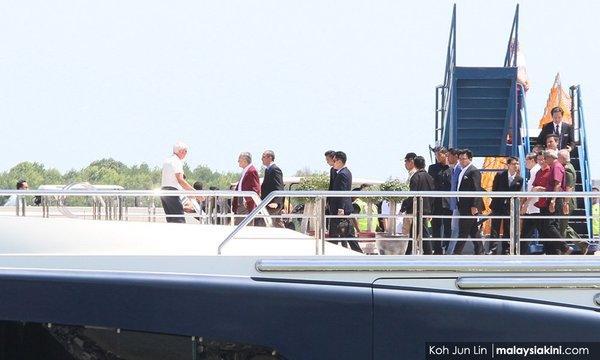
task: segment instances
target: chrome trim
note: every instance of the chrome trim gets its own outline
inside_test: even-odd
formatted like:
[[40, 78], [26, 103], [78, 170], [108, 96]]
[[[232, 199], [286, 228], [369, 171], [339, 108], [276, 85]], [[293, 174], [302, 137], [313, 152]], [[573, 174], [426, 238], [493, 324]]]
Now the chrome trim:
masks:
[[500, 256], [494, 260], [487, 256], [475, 256], [469, 255], [467, 259], [449, 260], [447, 256], [427, 256], [427, 260], [422, 258], [395, 257], [391, 259], [372, 258], [364, 259], [267, 259], [257, 260], [255, 267], [259, 272], [355, 272], [436, 272], [596, 272], [600, 272], [600, 257], [596, 260], [581, 259], [573, 260], [567, 259], [563, 256], [558, 256], [554, 259], [549, 259], [531, 260], [523, 258], [519, 259], [512, 257]]
[[600, 306], [600, 294], [596, 294], [594, 297], [594, 301], [596, 305]]
[[456, 286], [461, 289], [526, 289], [549, 288], [590, 289], [600, 289], [600, 277], [588, 278], [558, 277], [488, 277], [482, 278], [467, 277], [456, 279]]

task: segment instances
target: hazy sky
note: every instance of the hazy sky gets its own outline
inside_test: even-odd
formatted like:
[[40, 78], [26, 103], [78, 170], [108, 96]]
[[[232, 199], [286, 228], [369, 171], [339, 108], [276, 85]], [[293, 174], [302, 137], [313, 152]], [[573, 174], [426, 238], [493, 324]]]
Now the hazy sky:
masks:
[[[309, 0], [293, 1], [219, 0], [141, 1], [116, 0], [0, 1], [0, 117], [5, 130], [1, 142], [0, 172], [24, 161], [36, 161], [62, 172], [85, 167], [94, 160], [111, 157], [130, 165], [144, 163], [158, 167], [178, 139], [191, 147], [186, 162], [193, 168], [201, 164], [217, 170], [236, 170], [239, 151], [251, 151], [258, 166], [263, 149], [273, 149], [284, 174], [290, 175], [300, 169], [327, 170], [322, 154], [326, 149], [344, 150], [348, 155], [348, 166], [356, 177], [383, 179], [406, 176], [401, 159], [409, 151], [427, 155], [428, 145], [433, 145], [435, 86], [442, 83], [453, 1], [437, 0], [402, 1]], [[599, 2], [579, 0], [563, 1], [521, 1], [520, 39], [531, 83], [527, 101], [529, 121], [537, 125], [556, 73], [560, 71], [564, 88], [581, 83], [592, 153], [598, 153], [600, 87]], [[459, 66], [502, 66], [516, 4], [505, 0], [483, 1], [457, 1], [457, 57]], [[592, 177], [600, 178], [600, 157], [591, 157]]]

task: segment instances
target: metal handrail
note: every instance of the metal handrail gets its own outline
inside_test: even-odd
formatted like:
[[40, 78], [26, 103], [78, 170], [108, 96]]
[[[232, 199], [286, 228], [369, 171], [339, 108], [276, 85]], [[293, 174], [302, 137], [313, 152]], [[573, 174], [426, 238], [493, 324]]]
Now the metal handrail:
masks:
[[[583, 193], [567, 192], [455, 192], [431, 191], [407, 191], [399, 192], [377, 191], [277, 191], [271, 193], [235, 228], [219, 246], [217, 253], [221, 254], [224, 246], [231, 240], [246, 226], [252, 221], [264, 206], [277, 197], [313, 197], [317, 199], [329, 197], [369, 197], [382, 198], [413, 197], [413, 209], [417, 209], [416, 202], [425, 197], [472, 197], [511, 198], [511, 213], [500, 218], [507, 218], [512, 220], [513, 226], [518, 226], [520, 216], [519, 211], [514, 211], [519, 203], [519, 199], [525, 197], [555, 197], [566, 198], [589, 197], [598, 197], [598, 193], [590, 192]], [[422, 225], [417, 228], [417, 224], [422, 224], [424, 217], [433, 217], [437, 215], [424, 215], [414, 210], [412, 215], [404, 217], [412, 217], [414, 240], [416, 249], [422, 249]], [[320, 226], [317, 240], [320, 244], [325, 244], [324, 227]], [[514, 239], [520, 239], [520, 233], [517, 228], [511, 230]], [[344, 215], [350, 218], [369, 218], [374, 216], [356, 215]], [[320, 215], [321, 218], [335, 218], [340, 216], [334, 215], [325, 216], [323, 210]], [[387, 218], [400, 217], [395, 214], [390, 214]], [[461, 216], [462, 219], [470, 216]], [[562, 218], [560, 215], [555, 218]], [[519, 252], [518, 247], [515, 252]]]
[[[213, 190], [118, 190], [111, 190], [97, 189], [91, 190], [53, 189], [35, 190], [33, 189], [25, 191], [21, 190], [8, 190], [0, 189], [0, 196], [7, 196], [16, 195], [20, 197], [27, 196], [42, 196], [42, 198], [53, 197], [73, 197], [90, 196], [95, 197], [99, 196], [112, 197], [158, 197], [163, 196], [210, 197], [251, 197], [257, 205], [261, 202], [260, 196], [252, 191]], [[60, 211], [60, 206], [65, 207], [64, 203], [59, 202], [58, 206], [60, 212], [64, 215], [70, 213], [67, 209]], [[264, 210], [262, 214], [267, 222], [270, 222], [268, 210]], [[122, 207], [122, 202], [118, 202], [118, 206]], [[121, 207], [117, 212], [122, 213]], [[46, 210], [44, 207], [44, 214]]]
[[[591, 191], [592, 189], [591, 177], [587, 153], [589, 155], [587, 141], [585, 134], [580, 134], [580, 131], [585, 131], [585, 121], [583, 109], [583, 102], [581, 94], [581, 89], [580, 85], [575, 85], [570, 87], [570, 95], [572, 100], [571, 109], [575, 137], [575, 141], [579, 140], [579, 145], [577, 149], [579, 158], [581, 177], [582, 189], [585, 191]], [[592, 206], [591, 199], [586, 199], [585, 204], [586, 215], [590, 215]], [[592, 224], [588, 223], [588, 233], [592, 238], [592, 232], [593, 228]]]
[[[397, 199], [413, 197], [413, 209], [421, 208], [423, 198], [455, 197], [459, 198], [466, 197], [511, 198], [511, 213], [507, 215], [485, 215], [486, 220], [495, 218], [506, 219], [510, 220], [513, 226], [511, 230], [511, 238], [516, 241], [523, 240], [520, 236], [519, 223], [520, 215], [518, 211], [519, 205], [519, 199], [526, 197], [593, 198], [599, 197], [598, 192], [453, 192], [431, 191], [403, 191], [397, 192], [377, 191], [276, 191], [268, 195], [262, 202], [254, 192], [224, 191], [162, 191], [140, 190], [72, 190], [68, 191], [60, 190], [0, 190], [0, 196], [16, 194], [22, 196], [81, 196], [85, 195], [96, 196], [158, 196], [162, 195], [173, 196], [179, 195], [196, 196], [221, 196], [225, 197], [248, 196], [254, 198], [258, 206], [219, 244], [218, 253], [222, 253], [223, 247], [257, 216], [262, 213], [266, 219], [270, 216], [264, 211], [267, 204], [277, 197], [298, 198], [311, 198], [316, 199], [318, 206], [316, 214], [302, 215], [302, 218], [316, 218], [317, 224], [315, 235], [315, 254], [324, 254], [326, 241], [325, 232], [327, 219], [339, 217], [338, 215], [325, 215], [325, 202], [327, 198], [343, 197], [378, 198]], [[397, 214], [393, 212], [388, 215], [374, 214], [360, 214], [344, 215], [350, 218], [385, 218], [389, 219], [406, 218], [412, 218], [414, 237], [405, 239], [413, 242], [416, 255], [422, 251], [423, 239], [422, 226], [418, 226], [426, 218], [451, 218], [451, 215], [424, 215], [415, 210], [412, 214]], [[592, 215], [578, 216], [563, 215], [554, 218], [587, 219], [596, 219], [600, 217]], [[464, 215], [459, 218], [481, 218], [481, 215], [471, 216]], [[519, 254], [519, 248], [512, 246], [511, 253]], [[384, 240], [399, 239], [394, 237], [387, 238], [379, 238]], [[434, 241], [438, 238], [426, 238], [427, 241]], [[539, 217], [535, 216], [527, 216], [532, 219]], [[554, 239], [544, 239], [544, 241], [551, 241]], [[461, 241], [466, 239], [452, 239]], [[345, 240], [341, 238], [335, 240]], [[291, 217], [295, 215], [286, 215]]]
[[[520, 128], [521, 137], [520, 141], [521, 141], [520, 145], [513, 142], [513, 146], [519, 146], [519, 160], [522, 165], [520, 168], [521, 175], [525, 180], [526, 176], [526, 170], [525, 166], [524, 166], [527, 154], [531, 148], [529, 135], [528, 122], [524, 85], [517, 83], [517, 87], [519, 88], [518, 95], [521, 99], [522, 109], [517, 109], [517, 120], [520, 114], [521, 119]], [[516, 139], [516, 133], [514, 138]]]
[[[450, 102], [452, 98], [451, 94], [453, 89], [454, 73], [456, 65], [456, 5], [454, 3], [449, 37], [444, 78], [443, 85], [436, 87], [436, 128], [435, 137], [436, 145], [441, 145], [445, 136], [445, 131], [448, 130], [451, 135], [454, 130], [450, 129], [446, 129], [447, 118], [451, 113], [449, 110], [450, 106]], [[437, 138], [438, 133], [437, 129], [441, 129], [440, 139]], [[438, 100], [442, 103], [440, 108]], [[438, 121], [438, 113], [440, 117], [439, 124]], [[437, 95], [439, 91], [441, 94]]]
[[505, 57], [504, 67], [517, 67], [517, 51], [519, 42], [518, 41], [518, 35], [519, 13], [519, 4], [517, 4], [516, 7], [513, 23], [510, 34], [509, 41]]

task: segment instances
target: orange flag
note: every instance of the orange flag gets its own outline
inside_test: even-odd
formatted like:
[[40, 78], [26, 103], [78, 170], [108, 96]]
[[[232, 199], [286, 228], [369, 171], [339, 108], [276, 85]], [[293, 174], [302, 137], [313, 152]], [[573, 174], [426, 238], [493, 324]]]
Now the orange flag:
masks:
[[559, 106], [563, 109], [564, 112], [563, 121], [569, 124], [572, 124], [572, 120], [570, 108], [571, 104], [571, 99], [569, 95], [569, 92], [562, 88], [560, 77], [560, 73], [557, 73], [547, 101], [547, 104], [543, 116], [540, 120], [539, 124], [539, 128], [541, 128], [547, 123], [552, 122], [552, 117], [550, 113], [552, 108]]

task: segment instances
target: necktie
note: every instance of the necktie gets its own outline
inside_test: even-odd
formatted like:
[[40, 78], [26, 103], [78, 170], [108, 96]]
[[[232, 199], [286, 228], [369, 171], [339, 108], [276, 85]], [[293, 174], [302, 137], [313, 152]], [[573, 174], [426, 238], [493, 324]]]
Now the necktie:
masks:
[[555, 134], [558, 135], [559, 135], [559, 126], [557, 125], [555, 125]]

